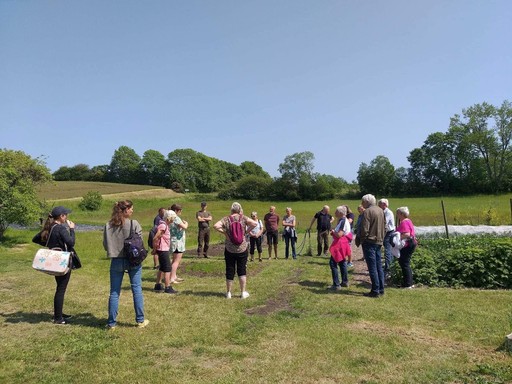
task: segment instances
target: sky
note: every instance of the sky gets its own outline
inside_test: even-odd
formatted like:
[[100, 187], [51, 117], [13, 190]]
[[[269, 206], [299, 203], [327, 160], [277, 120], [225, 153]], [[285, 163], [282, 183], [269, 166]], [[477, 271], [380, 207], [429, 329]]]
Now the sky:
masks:
[[209, 156], [237, 164], [252, 160], [273, 176], [279, 176], [278, 167], [288, 155], [309, 150], [315, 155], [314, 171], [355, 181], [359, 166], [383, 154], [396, 167], [409, 167], [408, 158], [410, 151], [421, 146], [431, 132], [447, 132], [450, 117], [475, 104], [485, 102], [497, 105], [512, 98], [512, 1], [506, 0], [374, 0], [356, 1], [280, 0], [260, 1], [228, 0], [179, 1], [163, 0], [0, 0], [0, 148], [19, 150], [44, 160], [52, 172], [63, 166], [109, 164], [116, 149], [124, 145], [134, 149], [141, 157], [149, 148], [166, 155], [177, 148], [191, 148]]

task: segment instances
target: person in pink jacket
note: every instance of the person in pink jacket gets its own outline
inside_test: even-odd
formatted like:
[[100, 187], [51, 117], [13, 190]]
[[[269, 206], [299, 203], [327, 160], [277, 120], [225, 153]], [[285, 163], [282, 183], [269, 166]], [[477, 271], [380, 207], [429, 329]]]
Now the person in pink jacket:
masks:
[[402, 270], [403, 278], [402, 288], [413, 288], [413, 277], [410, 263], [412, 255], [416, 247], [415, 230], [413, 223], [409, 218], [409, 211], [408, 207], [401, 207], [396, 210], [399, 223], [397, 230], [400, 234], [400, 240], [406, 240], [404, 247], [400, 251], [400, 257], [398, 260], [400, 266]]
[[[330, 288], [332, 290], [341, 290], [341, 287], [349, 287], [348, 278], [347, 261], [349, 256], [351, 253], [350, 242], [352, 238], [350, 223], [346, 216], [347, 211], [346, 206], [340, 206], [336, 208], [335, 216], [338, 220], [336, 227], [330, 231], [330, 235], [333, 237], [333, 241], [329, 249], [331, 255], [329, 264], [331, 269], [332, 274], [333, 284]], [[339, 281], [338, 266], [341, 272], [342, 282]]]

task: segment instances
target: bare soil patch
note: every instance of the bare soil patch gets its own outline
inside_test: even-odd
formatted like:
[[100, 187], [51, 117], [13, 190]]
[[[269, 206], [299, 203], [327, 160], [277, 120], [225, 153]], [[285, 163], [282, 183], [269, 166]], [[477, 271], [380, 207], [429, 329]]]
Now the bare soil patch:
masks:
[[269, 315], [277, 312], [284, 311], [292, 311], [291, 300], [292, 296], [290, 291], [282, 291], [278, 297], [270, 299], [263, 305], [247, 309], [245, 313], [249, 315]]
[[[283, 290], [279, 292], [279, 296], [267, 300], [265, 304], [261, 306], [251, 308], [246, 310], [245, 313], [249, 315], [268, 315], [279, 312], [284, 311], [293, 311], [294, 309], [291, 304], [292, 296], [293, 298], [291, 291], [285, 286]], [[303, 270], [299, 268], [297, 268], [287, 281], [288, 286], [296, 285], [299, 283]]]

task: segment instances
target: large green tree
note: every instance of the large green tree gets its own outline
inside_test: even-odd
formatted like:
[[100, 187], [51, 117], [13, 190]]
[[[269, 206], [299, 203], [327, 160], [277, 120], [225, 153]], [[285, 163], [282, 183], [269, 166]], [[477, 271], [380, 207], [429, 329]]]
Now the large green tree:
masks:
[[508, 101], [504, 101], [500, 107], [496, 107], [487, 103], [476, 104], [462, 111], [462, 116], [456, 115], [451, 119], [450, 130], [460, 130], [468, 144], [476, 151], [482, 163], [486, 173], [486, 183], [488, 188], [493, 192], [503, 191], [506, 172], [510, 166], [511, 155], [512, 123], [512, 104]]
[[315, 158], [313, 152], [305, 151], [286, 156], [283, 163], [279, 164], [278, 170], [281, 174], [281, 177], [288, 180], [294, 184], [298, 185], [301, 179], [305, 177], [311, 180], [313, 179], [314, 160]]
[[34, 159], [22, 152], [4, 149], [0, 151], [0, 240], [9, 224], [15, 224], [26, 225], [38, 219], [41, 213], [41, 203], [37, 200], [36, 189], [37, 186], [51, 180], [51, 175], [49, 170], [41, 159]]
[[271, 177], [266, 171], [265, 172], [261, 166], [252, 161], [245, 161], [240, 164], [241, 171], [242, 170], [245, 174], [246, 175], [252, 175], [260, 177], [260, 178], [271, 179]]
[[121, 183], [127, 183], [136, 184], [141, 182], [141, 171], [140, 167], [141, 159], [139, 155], [133, 149], [126, 146], [120, 146], [114, 153], [109, 168], [108, 177], [110, 181]]
[[164, 186], [168, 183], [169, 171], [169, 166], [164, 156], [159, 152], [155, 150], [146, 150], [143, 155], [140, 163], [140, 167], [142, 175], [142, 180], [144, 184], [159, 186]]
[[424, 191], [447, 193], [503, 192], [511, 190], [512, 170], [512, 104], [505, 100], [499, 108], [487, 103], [476, 104], [462, 111], [462, 115], [456, 114], [451, 118], [449, 128], [446, 133], [440, 132], [433, 133], [428, 136], [421, 148], [416, 148], [411, 151], [408, 159], [411, 165], [409, 182], [417, 189]]
[[395, 185], [395, 168], [390, 162], [388, 158], [382, 155], [379, 155], [368, 164], [362, 163], [359, 168], [357, 178], [360, 188], [363, 193], [370, 193], [382, 196], [387, 196], [391, 194], [393, 190], [393, 186]]

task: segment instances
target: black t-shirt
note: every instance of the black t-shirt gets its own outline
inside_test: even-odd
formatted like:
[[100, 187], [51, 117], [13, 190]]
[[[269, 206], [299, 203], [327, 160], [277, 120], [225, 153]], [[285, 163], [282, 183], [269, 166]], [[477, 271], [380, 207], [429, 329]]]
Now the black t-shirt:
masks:
[[317, 231], [322, 231], [320, 232], [326, 231], [331, 229], [331, 224], [332, 216], [321, 211], [320, 211], [315, 214], [314, 218], [317, 219]]

